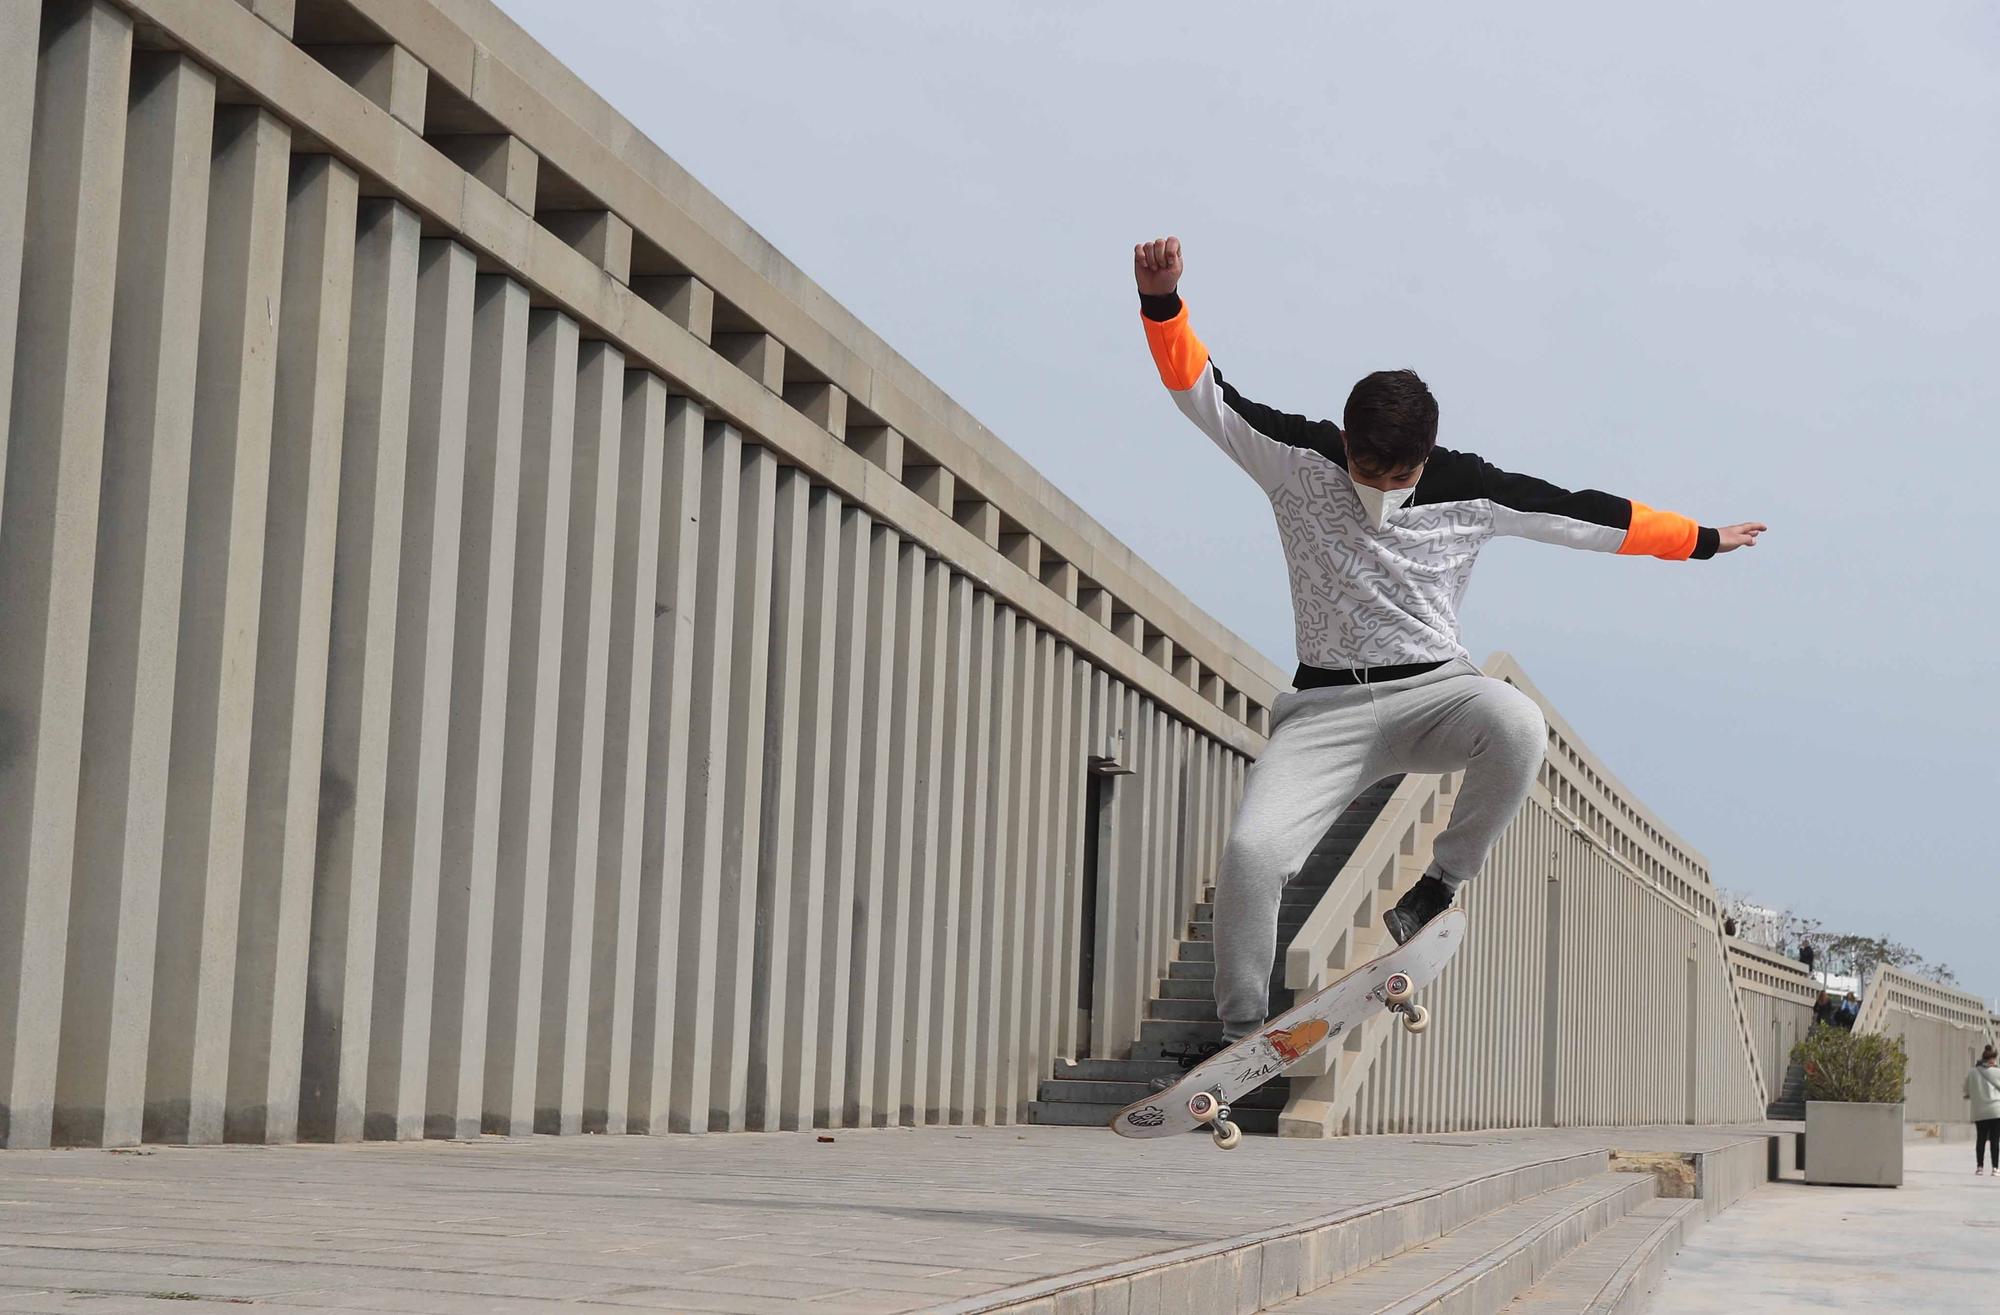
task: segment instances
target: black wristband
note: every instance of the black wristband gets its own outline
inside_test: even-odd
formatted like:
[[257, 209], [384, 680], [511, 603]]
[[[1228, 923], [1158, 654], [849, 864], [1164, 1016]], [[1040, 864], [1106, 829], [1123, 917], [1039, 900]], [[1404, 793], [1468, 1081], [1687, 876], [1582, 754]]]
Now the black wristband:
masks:
[[1176, 290], [1163, 294], [1140, 294], [1142, 315], [1147, 319], [1159, 322], [1169, 321], [1179, 314], [1183, 304]]
[[1704, 526], [1699, 528], [1696, 546], [1691, 554], [1691, 560], [1703, 560], [1713, 557], [1719, 549], [1719, 529]]

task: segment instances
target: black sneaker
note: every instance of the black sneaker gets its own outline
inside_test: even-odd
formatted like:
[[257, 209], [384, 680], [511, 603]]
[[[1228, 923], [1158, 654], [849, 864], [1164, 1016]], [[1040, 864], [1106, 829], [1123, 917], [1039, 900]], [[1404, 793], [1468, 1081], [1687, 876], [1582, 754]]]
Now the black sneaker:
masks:
[[1394, 907], [1383, 914], [1383, 921], [1392, 937], [1399, 946], [1406, 943], [1431, 920], [1453, 903], [1453, 891], [1435, 877], [1426, 874], [1409, 888]]

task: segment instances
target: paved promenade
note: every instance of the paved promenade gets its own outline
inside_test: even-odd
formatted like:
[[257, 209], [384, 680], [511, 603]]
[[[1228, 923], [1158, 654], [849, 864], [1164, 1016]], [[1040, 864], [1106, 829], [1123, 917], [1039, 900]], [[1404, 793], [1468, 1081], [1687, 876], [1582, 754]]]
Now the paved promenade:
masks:
[[1964, 1312], [2000, 1310], [2000, 1180], [1974, 1176], [1972, 1143], [1913, 1142], [1906, 1147], [1905, 1184], [1899, 1189], [1812, 1187], [1794, 1181], [1767, 1184], [1729, 1209], [1723, 1225], [1697, 1231], [1672, 1264], [1648, 1315], [1801, 1315], [1831, 1312]]
[[0, 1152], [0, 1312], [320, 1310], [515, 1314], [575, 1304], [677, 1311], [895, 1312], [936, 1307], [1069, 1272], [1208, 1243], [1523, 1164], [1598, 1147], [1696, 1149], [1736, 1137], [1702, 1128], [1536, 1131], [1306, 1142], [1253, 1138], [1232, 1154], [1215, 1151], [1205, 1137], [1126, 1143], [1098, 1130], [1027, 1128], [837, 1131], [829, 1144], [808, 1133], [650, 1138], [577, 1137], [323, 1146]]

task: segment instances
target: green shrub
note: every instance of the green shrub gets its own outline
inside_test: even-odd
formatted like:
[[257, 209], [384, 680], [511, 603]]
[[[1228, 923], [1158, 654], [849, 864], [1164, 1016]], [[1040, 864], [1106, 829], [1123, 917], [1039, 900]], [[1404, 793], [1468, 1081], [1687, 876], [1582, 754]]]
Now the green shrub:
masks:
[[1807, 1100], [1879, 1103], [1894, 1103], [1904, 1100], [1908, 1059], [1901, 1039], [1877, 1034], [1859, 1034], [1823, 1023], [1817, 1025], [1793, 1048], [1792, 1059], [1804, 1067]]

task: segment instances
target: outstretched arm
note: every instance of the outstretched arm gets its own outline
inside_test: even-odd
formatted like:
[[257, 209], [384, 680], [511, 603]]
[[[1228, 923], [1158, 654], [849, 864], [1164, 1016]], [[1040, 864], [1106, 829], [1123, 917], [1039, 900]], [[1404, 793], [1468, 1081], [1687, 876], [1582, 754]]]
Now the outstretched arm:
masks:
[[1718, 528], [1703, 526], [1685, 516], [1596, 490], [1568, 490], [1537, 478], [1505, 471], [1474, 455], [1438, 449], [1428, 464], [1418, 501], [1426, 504], [1483, 498], [1492, 505], [1496, 533], [1591, 550], [1658, 557], [1670, 560], [1704, 559], [1739, 547], [1753, 546], [1767, 526], [1753, 521]]
[[1312, 452], [1344, 466], [1345, 456], [1339, 428], [1331, 421], [1310, 419], [1248, 400], [1223, 378], [1189, 324], [1187, 309], [1177, 292], [1184, 268], [1180, 240], [1167, 236], [1134, 247], [1134, 271], [1148, 343], [1161, 379], [1179, 408], [1267, 491], [1280, 485], [1303, 453]]

